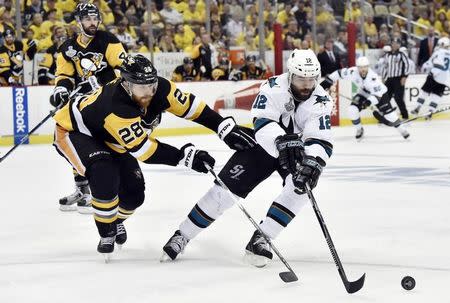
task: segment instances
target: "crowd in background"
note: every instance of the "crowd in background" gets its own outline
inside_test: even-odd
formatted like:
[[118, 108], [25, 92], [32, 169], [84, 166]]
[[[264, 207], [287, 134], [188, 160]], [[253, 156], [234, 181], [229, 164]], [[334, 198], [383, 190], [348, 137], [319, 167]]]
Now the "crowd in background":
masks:
[[[297, 48], [311, 48], [316, 50], [322, 63], [329, 62], [324, 65], [325, 75], [347, 64], [347, 22], [353, 21], [358, 29], [356, 49], [380, 49], [387, 45], [394, 39], [400, 38], [403, 46], [410, 48], [415, 46], [420, 47], [419, 57], [415, 59], [419, 66], [426, 61], [435, 44], [435, 36], [447, 36], [450, 32], [450, 9], [447, 1], [438, 1], [412, 0], [412, 20], [426, 27], [413, 26], [411, 37], [406, 34], [407, 24], [403, 19], [392, 17], [390, 12], [408, 18], [408, 6], [405, 0], [379, 1], [365, 0], [362, 6], [360, 0], [343, 1], [331, 0], [317, 0], [316, 25], [317, 38], [314, 43], [312, 33], [312, 24], [313, 20], [311, 2], [306, 0], [284, 1], [264, 0], [264, 41], [265, 49], [270, 50], [274, 49], [274, 38], [273, 25], [276, 21], [283, 26], [283, 48], [288, 51]], [[149, 22], [152, 22], [154, 52], [185, 52], [195, 59], [201, 45], [211, 47], [214, 55], [211, 71], [206, 78], [211, 79], [214, 66], [227, 65], [222, 59], [227, 57], [229, 47], [242, 47], [247, 51], [258, 51], [259, 47], [258, 16], [258, 0], [210, 0], [210, 35], [206, 31], [205, 0], [163, 0], [151, 1], [151, 17], [147, 14], [146, 0], [92, 0], [102, 13], [102, 23], [100, 28], [114, 33], [129, 52], [149, 53]], [[76, 4], [84, 1], [66, 0], [21, 0], [22, 34], [24, 45], [36, 44], [37, 52], [44, 52], [63, 37], [70, 37], [79, 31], [73, 15]], [[0, 33], [4, 33], [8, 28], [15, 30], [15, 0], [0, 0]], [[259, 62], [264, 71], [266, 67], [263, 62]]]

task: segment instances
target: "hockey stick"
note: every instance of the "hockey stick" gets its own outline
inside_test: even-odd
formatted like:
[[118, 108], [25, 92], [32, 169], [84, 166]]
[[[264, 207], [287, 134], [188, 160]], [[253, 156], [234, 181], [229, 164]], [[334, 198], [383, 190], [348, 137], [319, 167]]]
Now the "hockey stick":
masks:
[[[408, 123], [418, 119], [426, 117], [431, 115], [430, 114], [431, 113], [425, 113], [426, 114], [419, 115], [415, 117], [407, 119], [408, 120], [400, 121], [400, 123], [392, 123], [391, 121], [391, 125], [388, 126], [400, 126], [400, 125]], [[442, 108], [432, 113], [431, 114], [432, 115], [433, 115], [450, 110], [450, 106], [449, 106]]]
[[327, 243], [340, 276], [346, 289], [348, 293], [354, 293], [358, 291], [363, 287], [365, 279], [365, 273], [357, 280], [352, 282], [348, 280], [343, 267], [328, 230], [325, 223], [312, 192], [308, 183], [305, 184], [305, 190], [310, 200], [315, 213], [318, 220]]
[[274, 245], [268, 236], [263, 232], [259, 226], [243, 206], [237, 199], [235, 199], [232, 193], [224, 183], [218, 176], [210, 166], [204, 161], [205, 166], [215, 179], [220, 185], [222, 187], [227, 190], [234, 201], [242, 211], [252, 224], [263, 236], [268, 243], [271, 248], [276, 254], [289, 271], [279, 273], [280, 278], [286, 283], [293, 282], [298, 280], [297, 276], [291, 267], [285, 259]]
[[[31, 130], [26, 134], [28, 135], [23, 136], [19, 142], [19, 143], [15, 144], [4, 156], [0, 157], [0, 163], [10, 154], [17, 148], [25, 142], [31, 135], [49, 119], [55, 115], [55, 113], [65, 104], [61, 104], [49, 112], [49, 114], [45, 117]], [[81, 87], [78, 87], [76, 90], [72, 91], [72, 92], [69, 97], [69, 100], [79, 91]]]

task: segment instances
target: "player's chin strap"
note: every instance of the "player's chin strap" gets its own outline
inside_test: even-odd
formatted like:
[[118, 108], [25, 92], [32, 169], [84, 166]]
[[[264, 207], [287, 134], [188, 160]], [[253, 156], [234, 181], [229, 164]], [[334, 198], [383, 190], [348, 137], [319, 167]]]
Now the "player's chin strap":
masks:
[[341, 262], [330, 235], [316, 201], [314, 197], [311, 189], [308, 183], [305, 184], [304, 192], [306, 192], [310, 200], [315, 213], [318, 220], [327, 243], [340, 276], [348, 293], [354, 293], [358, 291], [363, 287], [365, 279], [365, 273], [357, 280], [352, 282], [348, 280]]
[[271, 248], [277, 255], [285, 266], [286, 266], [289, 271], [279, 273], [280, 278], [286, 283], [293, 282], [298, 280], [297, 276], [291, 267], [285, 259], [274, 245], [269, 237], [263, 232], [259, 226], [240, 202], [232, 193], [220, 178], [214, 171], [208, 163], [204, 162], [205, 166], [222, 188], [226, 190], [234, 201], [242, 211], [252, 224], [262, 235], [268, 243]]

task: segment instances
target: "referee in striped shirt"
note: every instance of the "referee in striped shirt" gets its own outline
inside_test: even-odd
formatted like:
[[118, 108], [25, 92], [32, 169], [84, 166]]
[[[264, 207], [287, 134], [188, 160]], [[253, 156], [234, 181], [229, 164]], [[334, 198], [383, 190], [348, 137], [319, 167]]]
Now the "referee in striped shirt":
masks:
[[391, 52], [385, 54], [385, 64], [383, 72], [383, 78], [388, 91], [381, 97], [381, 102], [389, 102], [393, 96], [399, 108], [403, 119], [408, 119], [408, 111], [407, 111], [404, 99], [405, 83], [410, 69], [409, 65], [409, 61], [407, 57], [404, 53], [399, 51], [401, 44], [401, 38], [394, 38], [391, 44], [392, 48]]

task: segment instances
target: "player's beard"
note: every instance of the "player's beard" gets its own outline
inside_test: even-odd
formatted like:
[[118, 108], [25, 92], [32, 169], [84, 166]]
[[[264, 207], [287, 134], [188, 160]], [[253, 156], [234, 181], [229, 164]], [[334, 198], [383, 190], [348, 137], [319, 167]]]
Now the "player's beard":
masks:
[[153, 96], [148, 95], [146, 96], [139, 96], [133, 95], [132, 98], [134, 102], [135, 102], [141, 107], [146, 109], [148, 107]]
[[87, 28], [83, 28], [84, 31], [86, 35], [93, 36], [91, 37], [95, 36], [95, 35], [97, 31], [98, 27], [97, 27], [93, 25], [91, 25], [91, 26]]

